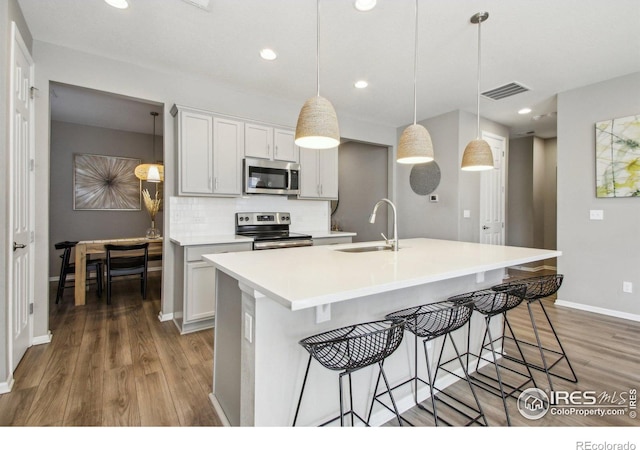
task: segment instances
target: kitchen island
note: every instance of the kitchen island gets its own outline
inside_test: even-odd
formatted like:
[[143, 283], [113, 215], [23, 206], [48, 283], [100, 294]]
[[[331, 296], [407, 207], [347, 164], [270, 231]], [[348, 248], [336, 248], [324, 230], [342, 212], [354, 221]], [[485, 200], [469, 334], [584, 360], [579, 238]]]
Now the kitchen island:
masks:
[[[504, 268], [560, 256], [558, 251], [418, 238], [401, 240], [399, 252], [388, 251], [353, 252], [348, 249], [385, 245], [380, 242], [282, 249], [250, 252], [203, 255], [216, 269], [216, 303], [213, 388], [210, 397], [222, 420], [231, 425], [254, 426], [286, 426], [292, 423], [308, 355], [298, 343], [299, 339], [334, 328], [383, 318], [387, 313], [408, 307], [441, 300], [453, 295], [487, 287], [503, 281]], [[302, 425], [315, 425], [336, 415], [338, 408], [338, 390], [337, 375], [313, 362], [298, 421]], [[401, 346], [385, 363], [385, 370], [392, 384], [402, 381], [412, 372], [413, 339], [405, 338]], [[378, 372], [368, 368], [354, 373], [354, 408], [364, 412]], [[413, 407], [412, 392], [399, 390], [395, 395], [400, 411]], [[482, 318], [473, 315], [471, 331], [471, 345], [480, 346]], [[393, 416], [387, 409], [375, 407], [371, 420], [372, 424], [383, 424]], [[420, 389], [418, 399], [427, 399], [427, 389]], [[466, 340], [466, 328], [458, 330]]]

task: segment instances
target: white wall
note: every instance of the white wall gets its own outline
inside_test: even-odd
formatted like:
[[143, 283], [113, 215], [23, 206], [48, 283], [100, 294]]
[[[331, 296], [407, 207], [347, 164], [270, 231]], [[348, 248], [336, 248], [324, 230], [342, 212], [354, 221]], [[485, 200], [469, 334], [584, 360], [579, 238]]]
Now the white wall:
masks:
[[[169, 111], [174, 104], [196, 107], [215, 112], [294, 128], [303, 99], [298, 102], [289, 102], [258, 93], [245, 92], [203, 77], [189, 74], [186, 68], [172, 73], [162, 72], [69, 49], [38, 41], [34, 41], [34, 58], [36, 62], [36, 86], [41, 94], [36, 102], [36, 176], [37, 206], [41, 214], [36, 224], [36, 274], [42, 274], [36, 282], [36, 308], [35, 335], [47, 334], [48, 316], [47, 302], [48, 286], [45, 276], [48, 272], [48, 227], [49, 145], [49, 82], [54, 81], [114, 93], [157, 103], [164, 104], [163, 125], [165, 132], [164, 160], [165, 164], [165, 199], [175, 194], [177, 165], [173, 119]], [[383, 125], [362, 122], [355, 118], [342, 115], [338, 112], [341, 134], [345, 138], [395, 147], [396, 129]], [[168, 240], [164, 244], [163, 270], [165, 274], [173, 273], [174, 252]], [[172, 276], [163, 276], [163, 297], [174, 291]], [[163, 314], [172, 312], [173, 299], [163, 298], [162, 304]], [[168, 218], [170, 211], [166, 211], [164, 225], [164, 235], [171, 235]]]
[[[595, 195], [595, 123], [603, 120], [640, 114], [640, 72], [622, 77], [558, 94], [558, 135], [557, 142], [558, 164], [558, 249], [564, 253], [558, 260], [558, 272], [565, 275], [564, 283], [558, 295], [559, 299], [572, 303], [578, 307], [607, 312], [640, 320], [640, 238], [640, 198], [614, 198], [598, 199]], [[589, 221], [589, 209], [599, 209], [604, 211], [604, 221]], [[622, 281], [633, 282], [633, 294], [622, 292]]]

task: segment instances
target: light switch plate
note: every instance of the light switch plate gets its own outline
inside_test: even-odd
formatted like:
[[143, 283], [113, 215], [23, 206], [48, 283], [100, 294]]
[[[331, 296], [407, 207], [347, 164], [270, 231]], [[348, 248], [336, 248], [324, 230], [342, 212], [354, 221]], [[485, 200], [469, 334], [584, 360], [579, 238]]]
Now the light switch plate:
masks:
[[590, 220], [603, 220], [604, 218], [604, 211], [602, 210], [590, 210]]
[[471, 216], [471, 211], [469, 210], [463, 210], [463, 217], [466, 218], [470, 218]]

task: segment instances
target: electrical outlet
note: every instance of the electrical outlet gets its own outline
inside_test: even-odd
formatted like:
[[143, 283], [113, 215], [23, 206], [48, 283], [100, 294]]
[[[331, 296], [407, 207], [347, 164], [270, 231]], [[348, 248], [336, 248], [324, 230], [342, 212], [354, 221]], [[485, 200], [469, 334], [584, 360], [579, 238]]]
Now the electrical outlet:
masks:
[[244, 338], [250, 343], [252, 343], [253, 332], [252, 327], [253, 329], [253, 318], [249, 313], [245, 312], [244, 319]]
[[632, 282], [623, 281], [623, 292], [628, 293], [632, 293], [633, 291], [633, 286]]
[[590, 220], [604, 220], [604, 211], [602, 210], [590, 210]]
[[471, 216], [471, 211], [469, 210], [463, 210], [463, 217], [466, 218], [470, 218]]

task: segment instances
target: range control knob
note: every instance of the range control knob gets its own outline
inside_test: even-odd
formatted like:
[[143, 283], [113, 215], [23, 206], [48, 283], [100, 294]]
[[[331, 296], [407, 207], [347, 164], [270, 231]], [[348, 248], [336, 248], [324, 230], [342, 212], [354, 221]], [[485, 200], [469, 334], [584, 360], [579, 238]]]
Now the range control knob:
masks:
[[249, 221], [249, 217], [247, 216], [245, 216], [245, 221]]
[[244, 221], [244, 217], [240, 216], [239, 219], [239, 221]]

